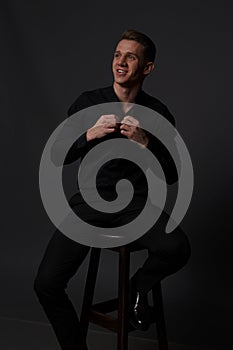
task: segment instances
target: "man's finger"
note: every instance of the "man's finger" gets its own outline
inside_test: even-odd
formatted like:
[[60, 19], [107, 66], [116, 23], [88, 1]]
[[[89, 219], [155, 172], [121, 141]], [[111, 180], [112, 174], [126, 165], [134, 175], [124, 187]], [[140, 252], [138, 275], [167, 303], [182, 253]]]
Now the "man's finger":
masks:
[[120, 129], [123, 130], [127, 131], [130, 130], [131, 126], [129, 124], [123, 123], [122, 125], [121, 123]]
[[115, 122], [104, 122], [102, 125], [107, 128], [116, 128], [117, 127], [117, 123]]
[[124, 123], [130, 125], [139, 126], [139, 121], [133, 117], [131, 116], [125, 116], [122, 121], [122, 123]]
[[119, 117], [117, 115], [113, 114], [108, 114], [110, 115], [102, 115], [101, 118], [102, 120], [111, 121], [119, 122]]
[[106, 134], [113, 132], [117, 129], [113, 128], [106, 128], [105, 131]]

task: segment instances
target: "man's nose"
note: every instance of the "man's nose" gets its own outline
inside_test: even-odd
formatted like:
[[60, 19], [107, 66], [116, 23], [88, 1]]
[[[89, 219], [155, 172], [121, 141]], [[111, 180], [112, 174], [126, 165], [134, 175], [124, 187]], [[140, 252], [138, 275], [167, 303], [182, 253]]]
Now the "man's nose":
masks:
[[118, 64], [122, 66], [126, 66], [127, 62], [126, 64], [126, 58], [123, 56], [121, 56], [118, 62]]

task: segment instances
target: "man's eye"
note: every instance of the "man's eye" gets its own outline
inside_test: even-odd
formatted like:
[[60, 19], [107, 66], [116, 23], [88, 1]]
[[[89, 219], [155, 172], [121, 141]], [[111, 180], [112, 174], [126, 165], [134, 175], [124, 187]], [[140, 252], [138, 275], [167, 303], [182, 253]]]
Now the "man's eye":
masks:
[[120, 57], [120, 54], [119, 53], [115, 53], [114, 57], [116, 58]]
[[130, 60], [134, 60], [135, 58], [136, 57], [132, 55], [128, 55], [128, 57]]

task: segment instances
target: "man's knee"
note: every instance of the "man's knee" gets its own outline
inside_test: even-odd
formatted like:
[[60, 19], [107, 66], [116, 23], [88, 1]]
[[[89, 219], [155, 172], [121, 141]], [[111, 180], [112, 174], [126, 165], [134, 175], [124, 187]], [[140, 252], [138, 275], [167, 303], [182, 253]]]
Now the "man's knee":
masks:
[[55, 286], [53, 285], [51, 280], [44, 274], [40, 272], [39, 271], [34, 281], [34, 286], [33, 284], [34, 290], [39, 299], [44, 298], [48, 298], [55, 294]]
[[191, 249], [190, 244], [188, 238], [184, 232], [179, 228], [178, 230], [174, 231], [174, 233], [164, 233], [159, 242], [160, 243], [153, 246], [153, 244], [149, 249], [149, 251], [153, 254], [159, 254], [159, 255], [164, 257], [165, 258], [179, 258], [180, 262], [182, 260], [184, 264], [188, 261], [191, 255]]
[[178, 237], [177, 235], [177, 240], [175, 240], [176, 244], [175, 242], [173, 253], [177, 260], [180, 264], [182, 266], [186, 265], [190, 258], [191, 254], [191, 248], [189, 240], [185, 233], [182, 231], [180, 231]]

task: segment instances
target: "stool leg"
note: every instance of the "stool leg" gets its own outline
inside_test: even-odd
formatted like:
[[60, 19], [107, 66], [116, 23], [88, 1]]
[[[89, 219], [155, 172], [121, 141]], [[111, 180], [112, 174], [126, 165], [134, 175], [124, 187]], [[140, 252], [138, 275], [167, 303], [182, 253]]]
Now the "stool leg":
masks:
[[159, 350], [168, 350], [168, 345], [166, 327], [164, 315], [163, 304], [162, 292], [161, 287], [161, 283], [160, 283], [155, 286], [152, 289], [153, 300], [156, 317], [156, 322], [157, 334], [158, 338]]
[[126, 247], [122, 246], [119, 250], [119, 276], [118, 287], [119, 291], [118, 293], [119, 297], [118, 320], [119, 324], [118, 333], [118, 350], [128, 350], [128, 302], [129, 282], [130, 254]]
[[96, 282], [101, 250], [100, 248], [92, 248], [89, 262], [89, 266], [87, 276], [84, 294], [83, 302], [80, 320], [81, 332], [84, 344], [86, 342], [87, 332], [88, 332], [89, 320], [89, 314], [92, 304], [95, 287]]

